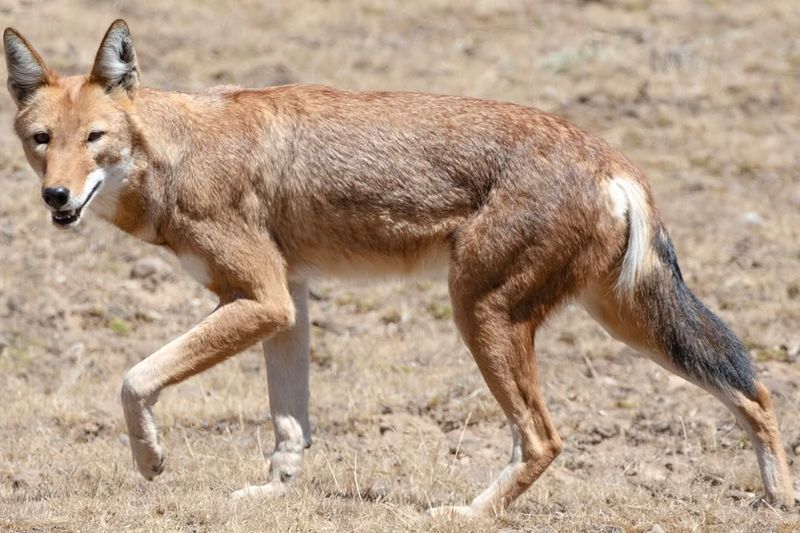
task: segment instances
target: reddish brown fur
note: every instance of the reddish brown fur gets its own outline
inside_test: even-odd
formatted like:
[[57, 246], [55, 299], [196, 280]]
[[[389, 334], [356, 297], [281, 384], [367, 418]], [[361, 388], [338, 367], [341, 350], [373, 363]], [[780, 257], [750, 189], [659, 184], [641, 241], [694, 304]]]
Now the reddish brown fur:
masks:
[[[135, 56], [129, 64], [129, 76], [115, 81], [99, 52], [91, 77], [58, 78], [49, 72], [34, 97], [22, 105], [15, 124], [31, 164], [43, 177], [43, 186], [59, 185], [81, 191], [86, 174], [130, 153], [130, 167], [106, 218], [121, 229], [205, 265], [206, 285], [220, 297], [221, 306], [195, 328], [132, 369], [126, 377], [123, 396], [134, 455], [144, 476], [159, 474], [164, 463], [150, 412], [160, 389], [190, 377], [263, 338], [291, 329], [296, 315], [287, 286], [314, 273], [408, 272], [438, 253], [447, 256], [455, 320], [482, 373], [519, 438], [509, 467], [489, 490], [473, 502], [471, 512], [501, 511], [530, 485], [558, 455], [562, 444], [542, 399], [535, 366], [534, 335], [553, 308], [579, 295], [614, 334], [635, 346], [656, 353], [660, 364], [671, 365], [646, 326], [636, 320], [634, 309], [612, 289], [629, 241], [628, 223], [608, 191], [609, 179], [622, 178], [640, 189], [652, 229], [659, 225], [647, 183], [640, 171], [607, 144], [553, 115], [519, 105], [458, 97], [386, 92], [349, 92], [307, 85], [260, 89], [221, 88], [190, 94], [139, 88]], [[742, 413], [785, 468], [772, 408], [763, 389], [756, 405], [744, 404]], [[45, 122], [54, 137], [46, 151], [31, 144], [33, 130]], [[82, 140], [91, 124], [101, 123], [106, 132], [103, 142], [90, 148]], [[127, 26], [117, 21], [108, 32], [103, 47], [127, 36]], [[783, 497], [789, 471], [781, 471]]]

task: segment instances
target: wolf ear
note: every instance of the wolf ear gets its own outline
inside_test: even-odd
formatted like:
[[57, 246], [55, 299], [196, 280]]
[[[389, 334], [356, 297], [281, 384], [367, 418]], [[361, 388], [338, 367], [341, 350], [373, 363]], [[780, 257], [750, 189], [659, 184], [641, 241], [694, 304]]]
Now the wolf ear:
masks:
[[6, 64], [8, 73], [7, 84], [10, 93], [19, 108], [44, 85], [50, 81], [51, 75], [40, 56], [33, 48], [28, 41], [12, 28], [6, 28], [3, 36]]
[[129, 29], [124, 20], [118, 19], [112, 23], [105, 35], [98, 50], [90, 77], [90, 80], [103, 86], [106, 92], [110, 92], [116, 88], [121, 88], [126, 91], [128, 95], [132, 97], [139, 84], [139, 74], [135, 51]]

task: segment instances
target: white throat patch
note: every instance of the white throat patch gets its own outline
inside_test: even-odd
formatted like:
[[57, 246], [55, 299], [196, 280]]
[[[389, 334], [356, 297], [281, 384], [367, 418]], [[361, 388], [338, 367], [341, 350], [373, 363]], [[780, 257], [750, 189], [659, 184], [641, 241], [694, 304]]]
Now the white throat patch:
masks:
[[92, 210], [101, 217], [107, 220], [112, 220], [117, 212], [119, 197], [127, 181], [129, 172], [132, 165], [128, 154], [123, 154], [123, 158], [121, 162], [108, 167], [96, 169], [89, 174], [86, 179], [85, 194], [98, 182], [102, 181], [103, 185], [101, 186], [91, 204]]

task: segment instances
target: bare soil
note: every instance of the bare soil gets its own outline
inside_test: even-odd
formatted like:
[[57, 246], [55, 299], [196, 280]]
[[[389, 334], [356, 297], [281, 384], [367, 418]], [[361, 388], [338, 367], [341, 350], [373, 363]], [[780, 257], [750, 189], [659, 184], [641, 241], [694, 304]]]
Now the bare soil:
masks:
[[[290, 497], [269, 501], [231, 501], [230, 491], [264, 480], [272, 439], [261, 351], [257, 347], [163, 394], [156, 411], [168, 457], [167, 471], [153, 483], [141, 479], [132, 466], [118, 394], [123, 371], [200, 320], [216, 303], [167, 254], [125, 235], [92, 216], [74, 233], [53, 229], [11, 126], [15, 106], [4, 91], [0, 96], [0, 454], [0, 530], [375, 531], [791, 531], [800, 528], [800, 514], [759, 503], [761, 486], [752, 449], [730, 414], [712, 398], [613, 341], [578, 308], [566, 308], [538, 335], [537, 346], [545, 394], [566, 446], [561, 456], [507, 514], [493, 519], [462, 521], [426, 517], [428, 506], [467, 503], [504, 465], [510, 446], [508, 428], [451, 323], [445, 284], [418, 280], [367, 286], [327, 280], [314, 282], [312, 400], [315, 445], [308, 451], [305, 476]], [[569, 0], [561, 2], [498, 0], [381, 2], [377, 0], [268, 2], [223, 0], [173, 3], [150, 0], [113, 2], [0, 0], [0, 21], [29, 37], [52, 67], [67, 73], [86, 72], [106, 26], [123, 16], [132, 28], [145, 84], [185, 90], [223, 83], [257, 86], [310, 81], [354, 89], [417, 90], [511, 100], [558, 113], [619, 146], [648, 173], [690, 286], [744, 338], [774, 399], [795, 476], [800, 452], [800, 186], [800, 4], [794, 0], [728, 1]]]

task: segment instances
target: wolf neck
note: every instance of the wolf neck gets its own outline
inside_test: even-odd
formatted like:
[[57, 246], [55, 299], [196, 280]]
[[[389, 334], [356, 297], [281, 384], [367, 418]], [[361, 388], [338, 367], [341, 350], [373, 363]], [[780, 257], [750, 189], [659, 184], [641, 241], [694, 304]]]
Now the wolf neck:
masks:
[[168, 243], [163, 229], [169, 226], [174, 214], [174, 195], [177, 182], [183, 180], [185, 169], [193, 166], [190, 161], [190, 157], [204, 154], [192, 154], [192, 137], [198, 133], [192, 131], [193, 118], [203, 115], [203, 101], [197, 102], [194, 95], [150, 89], [141, 89], [136, 94], [130, 118], [134, 130], [131, 171], [116, 197], [117, 208], [113, 216], [103, 217], [122, 230], [147, 242], [163, 245]]
[[191, 147], [203, 118], [207, 115], [205, 103], [191, 94], [147, 89], [140, 89], [134, 100], [135, 109], [133, 117], [139, 138], [136, 142], [140, 151], [146, 158], [147, 168], [150, 173], [176, 175], [192, 155]]

